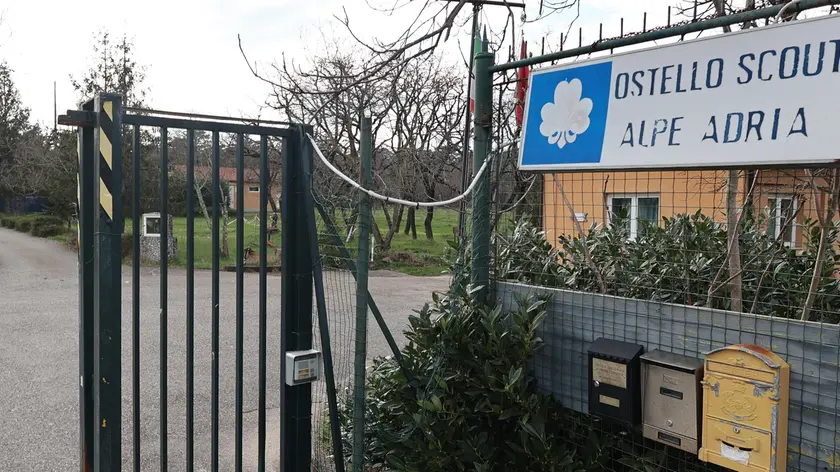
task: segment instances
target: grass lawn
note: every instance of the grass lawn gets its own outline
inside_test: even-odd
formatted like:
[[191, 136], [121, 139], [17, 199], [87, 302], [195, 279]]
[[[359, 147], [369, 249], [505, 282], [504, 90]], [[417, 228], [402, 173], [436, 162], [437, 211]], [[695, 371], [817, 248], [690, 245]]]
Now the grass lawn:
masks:
[[[458, 211], [446, 209], [438, 209], [435, 213], [433, 223], [434, 240], [427, 240], [423, 226], [425, 211], [418, 211], [416, 216], [417, 220], [418, 238], [414, 239], [403, 232], [406, 214], [403, 215], [402, 229], [394, 235], [389, 256], [383, 259], [380, 254], [375, 253], [376, 261], [372, 268], [392, 270], [412, 275], [440, 275], [446, 268], [443, 258], [445, 252], [449, 247], [447, 241], [453, 238], [452, 228], [458, 225]], [[200, 269], [210, 269], [212, 265], [212, 256], [211, 231], [203, 217], [199, 216], [194, 219], [195, 237], [195, 268]], [[173, 222], [173, 232], [178, 241], [178, 257], [170, 263], [175, 266], [186, 266], [187, 217], [174, 217]], [[257, 214], [248, 214], [245, 218], [243, 237], [245, 246], [258, 250], [259, 246], [259, 219]], [[231, 217], [228, 226], [228, 237], [229, 257], [219, 259], [222, 268], [235, 264], [235, 252], [237, 237], [235, 218]], [[76, 230], [75, 226], [66, 233], [51, 238], [69, 245], [75, 238]], [[374, 215], [382, 233], [387, 232], [387, 222], [383, 212], [379, 211]], [[355, 258], [357, 241], [354, 237], [346, 246]], [[125, 218], [125, 234], [132, 234], [132, 218]], [[281, 243], [281, 235], [278, 231], [273, 233], [271, 241], [279, 247]], [[319, 217], [318, 226], [323, 241], [327, 232]], [[269, 263], [278, 262], [274, 253], [269, 252]], [[339, 225], [339, 231], [344, 232], [343, 228]]]

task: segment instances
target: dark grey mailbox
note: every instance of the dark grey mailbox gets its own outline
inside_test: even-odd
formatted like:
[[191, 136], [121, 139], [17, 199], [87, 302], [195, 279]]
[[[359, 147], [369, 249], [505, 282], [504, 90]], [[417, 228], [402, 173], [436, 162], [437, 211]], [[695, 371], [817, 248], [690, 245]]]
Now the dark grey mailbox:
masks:
[[643, 379], [643, 435], [650, 439], [696, 454], [699, 446], [701, 409], [701, 382], [703, 375], [703, 360], [659, 350], [655, 350], [641, 356]]
[[644, 349], [641, 345], [603, 338], [598, 338], [588, 348], [589, 362], [589, 413], [601, 419], [631, 427], [641, 423], [640, 357]]

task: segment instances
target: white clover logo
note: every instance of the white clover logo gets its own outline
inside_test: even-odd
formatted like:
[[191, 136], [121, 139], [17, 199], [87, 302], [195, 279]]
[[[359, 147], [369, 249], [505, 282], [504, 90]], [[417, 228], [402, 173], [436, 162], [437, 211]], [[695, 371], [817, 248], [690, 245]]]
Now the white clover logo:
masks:
[[590, 124], [589, 115], [594, 104], [590, 98], [581, 98], [582, 92], [582, 82], [576, 78], [569, 81], [561, 81], [554, 90], [554, 101], [544, 104], [541, 110], [542, 122], [540, 126], [540, 133], [548, 138], [550, 144], [556, 144], [561, 149], [568, 143], [573, 143], [577, 136], [585, 132]]

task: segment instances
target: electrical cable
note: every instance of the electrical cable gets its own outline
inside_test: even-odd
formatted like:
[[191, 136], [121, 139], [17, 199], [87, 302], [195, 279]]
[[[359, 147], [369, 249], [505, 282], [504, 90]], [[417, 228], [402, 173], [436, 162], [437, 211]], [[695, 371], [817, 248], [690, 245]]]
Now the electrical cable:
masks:
[[[414, 202], [393, 197], [385, 196], [365, 188], [336, 168], [323, 154], [317, 145], [313, 137], [307, 133], [307, 136], [316, 152], [316, 153], [327, 168], [353, 187], [365, 193], [371, 197], [389, 203], [394, 203], [410, 207], [418, 208], [447, 206], [460, 201], [468, 196], [474, 189], [483, 174], [486, 170], [493, 157], [493, 153], [489, 153], [487, 157], [468, 187], [462, 194], [444, 201], [422, 202]], [[503, 149], [518, 142], [515, 140], [503, 144], [497, 149], [497, 153]]]

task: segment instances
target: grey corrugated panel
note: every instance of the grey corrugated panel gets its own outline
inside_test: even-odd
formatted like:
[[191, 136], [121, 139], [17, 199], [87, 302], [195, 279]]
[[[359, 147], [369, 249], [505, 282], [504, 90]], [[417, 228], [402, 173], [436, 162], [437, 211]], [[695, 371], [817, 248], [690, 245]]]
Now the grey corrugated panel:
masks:
[[802, 470], [840, 470], [840, 398], [840, 326], [716, 310], [704, 308], [538, 287], [512, 283], [497, 283], [495, 292], [506, 309], [516, 306], [514, 294], [529, 296], [546, 293], [553, 295], [548, 314], [540, 333], [546, 345], [531, 363], [540, 388], [556, 397], [566, 407], [582, 412], [588, 411], [586, 350], [590, 342], [600, 336], [643, 344], [647, 350], [658, 349], [700, 357], [712, 349], [735, 343], [754, 343], [769, 348], [787, 360], [791, 367], [791, 381], [788, 448], [788, 468]]

